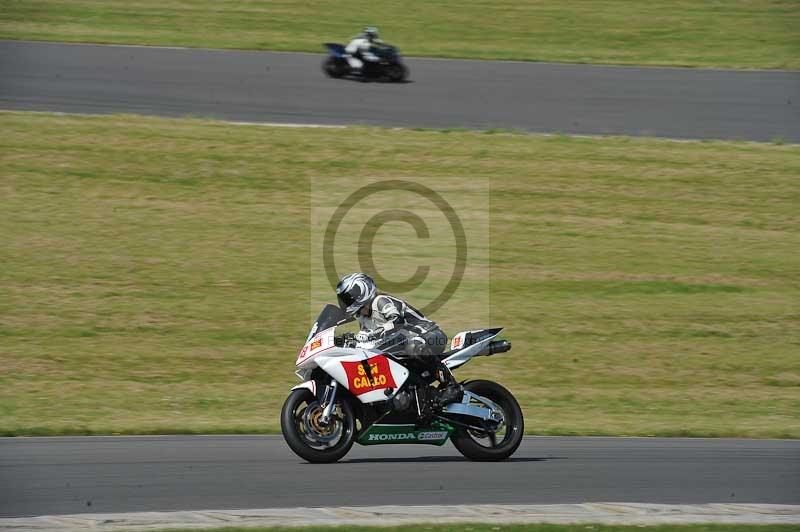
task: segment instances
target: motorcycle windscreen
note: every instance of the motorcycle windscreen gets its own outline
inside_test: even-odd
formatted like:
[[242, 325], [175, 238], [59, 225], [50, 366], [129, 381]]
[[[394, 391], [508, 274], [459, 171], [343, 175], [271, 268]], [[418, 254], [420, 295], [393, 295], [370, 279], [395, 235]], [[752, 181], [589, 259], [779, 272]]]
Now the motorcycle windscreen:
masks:
[[326, 304], [312, 326], [306, 341], [307, 342], [318, 332], [329, 328], [347, 323], [356, 319], [352, 316], [349, 316], [337, 306], [329, 304]]

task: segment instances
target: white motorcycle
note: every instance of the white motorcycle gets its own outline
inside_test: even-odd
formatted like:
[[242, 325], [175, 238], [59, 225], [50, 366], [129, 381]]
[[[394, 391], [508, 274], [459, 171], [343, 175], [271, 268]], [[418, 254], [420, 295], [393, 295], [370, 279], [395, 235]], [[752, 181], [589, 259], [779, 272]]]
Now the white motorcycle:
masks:
[[[513, 454], [521, 443], [524, 429], [523, 414], [517, 401], [511, 393], [499, 384], [486, 380], [465, 381], [462, 401], [443, 405], [439, 402], [435, 376], [417, 359], [405, 356], [405, 343], [398, 336], [368, 343], [356, 343], [353, 332], [335, 336], [336, 328], [352, 320], [338, 306], [326, 305], [313, 325], [296, 362], [298, 376], [303, 382], [293, 388], [281, 410], [281, 429], [287, 444], [301, 458], [314, 463], [334, 462], [345, 456], [355, 442], [364, 445], [403, 443], [442, 445], [449, 439], [464, 456], [472, 460], [489, 461], [504, 460]], [[451, 370], [461, 366], [476, 356], [487, 356], [508, 351], [512, 347], [508, 341], [495, 339], [502, 328], [460, 332], [452, 338], [451, 349], [442, 355], [442, 362]]]

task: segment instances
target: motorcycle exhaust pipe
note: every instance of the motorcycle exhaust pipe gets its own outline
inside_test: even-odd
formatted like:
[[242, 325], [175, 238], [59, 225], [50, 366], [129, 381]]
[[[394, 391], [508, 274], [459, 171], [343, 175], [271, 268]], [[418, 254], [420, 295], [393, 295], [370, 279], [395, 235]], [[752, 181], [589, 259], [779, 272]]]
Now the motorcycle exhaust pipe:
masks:
[[482, 355], [486, 356], [490, 356], [494, 354], [503, 353], [508, 351], [512, 348], [511, 343], [506, 340], [497, 340], [489, 343], [482, 353]]

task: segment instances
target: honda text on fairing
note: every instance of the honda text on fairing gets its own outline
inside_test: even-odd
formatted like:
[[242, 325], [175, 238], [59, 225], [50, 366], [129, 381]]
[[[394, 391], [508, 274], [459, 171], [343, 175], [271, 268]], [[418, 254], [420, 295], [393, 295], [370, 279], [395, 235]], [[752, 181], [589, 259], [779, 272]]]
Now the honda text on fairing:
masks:
[[[404, 349], [397, 336], [377, 342], [357, 343], [353, 332], [336, 336], [336, 328], [353, 320], [337, 306], [326, 305], [313, 325], [296, 361], [297, 375], [304, 382], [293, 388], [281, 411], [282, 434], [290, 448], [303, 459], [314, 463], [333, 462], [345, 456], [355, 442], [364, 445], [402, 443], [442, 445], [449, 439], [464, 456], [472, 460], [494, 461], [506, 459], [519, 447], [523, 434], [523, 416], [519, 404], [512, 394], [499, 384], [484, 379], [463, 382], [464, 391], [462, 401], [443, 405], [438, 400], [433, 376], [417, 367], [414, 359], [403, 357]], [[502, 328], [463, 331], [452, 338], [450, 349], [442, 354], [442, 361], [450, 370], [460, 367], [474, 357], [506, 352], [512, 347], [508, 341], [495, 339]]]
[[364, 60], [359, 68], [354, 68], [348, 60], [348, 55], [343, 45], [335, 43], [325, 43], [324, 45], [327, 49], [329, 54], [323, 62], [322, 68], [326, 75], [333, 78], [342, 78], [347, 77], [366, 80], [401, 82], [407, 79], [409, 71], [403, 62], [398, 49], [391, 45], [380, 43], [374, 43], [369, 50], [373, 60]]

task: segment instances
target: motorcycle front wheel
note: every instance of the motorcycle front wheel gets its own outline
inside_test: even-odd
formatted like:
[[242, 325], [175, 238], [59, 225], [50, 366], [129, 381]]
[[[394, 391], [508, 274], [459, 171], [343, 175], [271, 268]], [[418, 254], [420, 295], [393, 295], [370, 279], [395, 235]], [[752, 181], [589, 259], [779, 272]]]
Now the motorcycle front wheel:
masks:
[[503, 413], [503, 420], [495, 425], [491, 430], [480, 430], [464, 427], [457, 427], [451, 438], [454, 445], [460, 453], [469, 459], [477, 461], [498, 461], [507, 459], [516, 451], [522, 440], [524, 429], [524, 423], [522, 411], [515, 397], [504, 387], [494, 382], [485, 380], [468, 381], [464, 386], [465, 390], [486, 398], [498, 405]]
[[350, 68], [342, 61], [337, 59], [333, 57], [329, 57], [323, 62], [322, 66], [323, 72], [328, 76], [334, 78], [340, 78], [344, 76]]
[[356, 429], [354, 412], [348, 402], [341, 400], [337, 401], [328, 424], [321, 423], [322, 407], [314, 395], [308, 389], [299, 389], [291, 392], [285, 402], [281, 411], [281, 428], [284, 439], [294, 453], [310, 463], [328, 463], [337, 461], [347, 454], [355, 441]]

